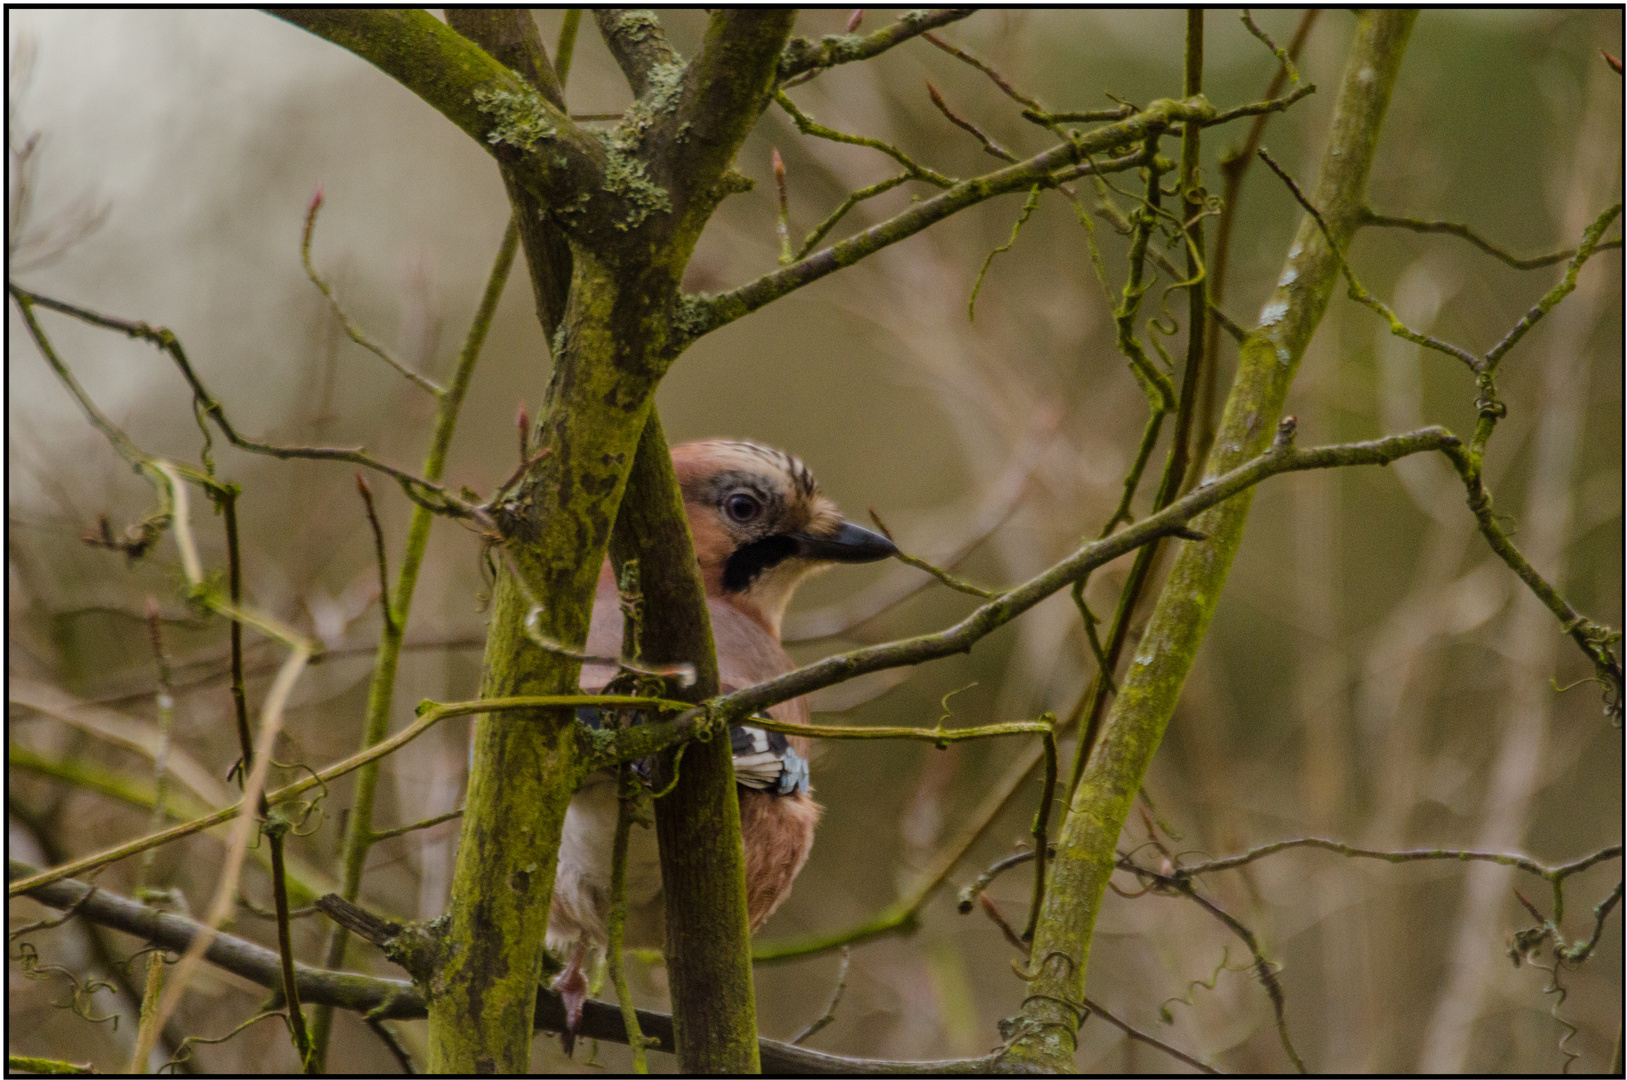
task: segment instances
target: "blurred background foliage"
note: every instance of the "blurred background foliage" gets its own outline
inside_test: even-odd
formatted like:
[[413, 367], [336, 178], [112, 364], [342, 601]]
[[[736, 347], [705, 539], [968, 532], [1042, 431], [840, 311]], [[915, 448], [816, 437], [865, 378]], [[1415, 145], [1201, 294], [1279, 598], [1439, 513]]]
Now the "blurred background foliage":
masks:
[[[497, 171], [478, 147], [384, 74], [303, 32], [255, 12], [18, 11], [8, 20], [13, 139], [41, 132], [25, 179], [30, 200], [10, 272], [22, 285], [96, 309], [176, 330], [206, 381], [246, 432], [288, 442], [351, 445], [416, 470], [431, 402], [350, 342], [304, 277], [297, 252], [303, 211], [318, 185], [326, 192], [313, 254], [355, 321], [431, 374], [448, 372], [509, 213]], [[1302, 474], [1269, 482], [1200, 661], [1146, 787], [1180, 849], [1225, 854], [1278, 837], [1312, 834], [1375, 845], [1518, 848], [1551, 863], [1620, 841], [1622, 734], [1602, 720], [1590, 669], [1482, 542], [1440, 461]], [[1145, 416], [1145, 402], [1113, 345], [1109, 308], [1077, 217], [1053, 192], [991, 268], [968, 323], [967, 296], [986, 253], [1009, 237], [1021, 197], [996, 200], [703, 339], [674, 366], [658, 397], [669, 437], [747, 436], [800, 453], [852, 517], [874, 507], [906, 546], [943, 557], [997, 491], [1026, 476], [1020, 507], [961, 565], [979, 582], [1012, 582], [1096, 532], [1115, 502]], [[1621, 1014], [1621, 918], [1608, 923], [1596, 960], [1546, 995], [1549, 975], [1506, 959], [1507, 934], [1526, 923], [1507, 874], [1289, 853], [1210, 881], [1217, 900], [1259, 933], [1276, 960], [1300, 1053], [1317, 1070], [1604, 1068]], [[1598, 56], [1621, 54], [1620, 10], [1433, 11], [1415, 29], [1372, 176], [1379, 211], [1465, 222], [1527, 256], [1574, 245], [1582, 229], [1621, 190], [1621, 79]], [[14, 700], [40, 683], [150, 724], [155, 662], [141, 616], [147, 596], [167, 614], [166, 645], [177, 667], [176, 743], [222, 778], [236, 755], [224, 674], [226, 624], [187, 612], [168, 540], [137, 564], [79, 541], [105, 514], [116, 530], [141, 518], [151, 492], [86, 424], [36, 353], [13, 309], [7, 317], [8, 661]], [[1581, 611], [1622, 625], [1622, 331], [1620, 255], [1594, 260], [1579, 289], [1502, 367], [1501, 396], [1510, 405], [1487, 456], [1497, 506], [1520, 523], [1520, 542]], [[217, 444], [221, 475], [241, 483], [246, 594], [277, 616], [317, 633], [330, 655], [303, 677], [277, 759], [326, 763], [357, 741], [379, 616], [371, 539], [348, 467], [253, 458]], [[861, 922], [893, 900], [977, 802], [1018, 748], [1013, 744], [834, 744], [813, 765], [826, 813], [812, 860], [762, 940]], [[1028, 784], [926, 908], [918, 932], [857, 947], [837, 1019], [810, 1044], [836, 1053], [941, 1058], [984, 1051], [1015, 1006], [1014, 953], [982, 914], [957, 915], [954, 891], [1026, 836], [1038, 784]], [[1230, 1072], [1286, 1068], [1264, 992], [1225, 930], [1189, 903], [1110, 896], [1096, 934], [1088, 993], [1120, 1015]], [[1090, 108], [1179, 94], [1182, 15], [1177, 11], [988, 11], [944, 29], [1050, 108]], [[1473, 425], [1472, 381], [1449, 360], [1402, 343], [1372, 313], [1337, 297], [1306, 359], [1289, 405], [1305, 445], [1368, 437], [1426, 423]], [[791, 95], [822, 123], [893, 142], [953, 175], [987, 172], [993, 161], [931, 106], [928, 79], [961, 114], [1021, 155], [1046, 145], [977, 72], [923, 42], [835, 70]], [[1060, 595], [966, 655], [875, 684], [846, 722], [990, 721], [1067, 713], [1093, 670], [1072, 604]], [[1363, 282], [1413, 326], [1483, 351], [1556, 279], [1562, 268], [1514, 271], [1454, 238], [1366, 229], [1351, 252]], [[850, 191], [896, 171], [879, 153], [802, 139], [778, 110], [765, 112], [738, 166], [758, 182], [727, 201], [689, 270], [689, 288], [716, 290], [776, 265], [773, 149], [786, 160], [794, 242]], [[397, 725], [419, 700], [476, 694], [484, 616], [477, 537], [441, 522], [431, 540], [396, 696]], [[536, 411], [547, 378], [547, 353], [520, 270], [505, 291], [452, 451], [451, 483], [487, 492], [513, 468], [518, 404]], [[200, 446], [185, 387], [154, 349], [46, 314], [60, 350], [99, 404], [148, 450], [195, 461]], [[14, 767], [8, 770], [9, 844], [41, 864], [137, 835], [147, 814], [125, 803]], [[129, 992], [97, 994], [98, 1013], [123, 1012], [117, 1030], [53, 1007], [59, 984], [19, 979], [12, 964], [12, 1050], [118, 1066], [135, 1036]], [[1242, 191], [1226, 310], [1251, 324], [1300, 215], [1280, 183], [1256, 168]], [[456, 822], [376, 846], [363, 901], [381, 912], [432, 918], [444, 909]], [[460, 806], [468, 727], [447, 723], [384, 768], [378, 827]], [[1309, 183], [1353, 19], [1324, 13], [1299, 63], [1322, 90], [1267, 129], [1264, 145]], [[13, 746], [150, 783], [150, 762], [37, 709], [8, 710]], [[1230, 11], [1209, 14], [1206, 89], [1217, 105], [1259, 99], [1275, 64]], [[786, 1039], [819, 1013], [835, 979], [834, 956], [758, 969], [762, 1030]], [[972, 602], [937, 587], [834, 640], [794, 648], [809, 659], [843, 644], [936, 629]], [[197, 981], [172, 1030], [223, 1035], [264, 995], [233, 976]], [[583, 27], [569, 81], [573, 111], [620, 112], [627, 86], [589, 24]], [[207, 1071], [284, 1070], [296, 1065], [278, 1025], [196, 1050]], [[155, 871], [201, 908], [214, 885], [220, 842], [203, 836], [162, 850]], [[1160, 1071], [1173, 1063], [1100, 1022], [1086, 1024], [1077, 1062], [1083, 1069]], [[902, 567], [843, 568], [808, 585], [794, 611], [816, 611], [901, 574]], [[390, 1058], [354, 1017], [341, 1016], [330, 1063], [336, 1071], [391, 1069]], [[314, 834], [292, 842], [305, 865], [332, 870], [349, 781], [334, 785]], [[107, 976], [107, 959], [83, 926], [36, 936], [43, 958]], [[1619, 862], [1571, 880], [1569, 932], [1608, 889]], [[392, 485], [375, 483], [393, 560], [411, 508]], [[863, 205], [834, 234], [879, 220], [908, 203], [911, 185]], [[273, 647], [251, 637], [251, 706], [269, 685]], [[1003, 878], [990, 894], [1014, 922], [1022, 916], [1027, 877]], [[704, 17], [666, 11], [673, 44], [693, 55]], [[319, 916], [296, 922], [296, 949], [315, 963], [327, 928]], [[1096, 574], [1092, 605], [1110, 611], [1128, 561]], [[635, 963], [640, 1004], [664, 1006], [660, 969]], [[1124, 243], [1098, 222], [1113, 291], [1123, 283]], [[193, 511], [210, 566], [224, 565], [219, 526]], [[1205, 137], [1206, 184], [1241, 126]], [[805, 13], [798, 32], [839, 33], [848, 12]], [[1286, 43], [1301, 13], [1272, 9], [1259, 21]], [[244, 910], [232, 932], [273, 941], [272, 925]], [[251, 861], [243, 892], [268, 904], [264, 871]], [[538, 1038], [538, 1068], [579, 1068]], [[101, 884], [128, 891], [134, 860], [103, 872]], [[863, 693], [837, 687], [815, 707], [851, 706]], [[598, 1061], [626, 1067], [625, 1050], [602, 1047]], [[538, 11], [550, 44], [562, 17]], [[368, 948], [358, 965], [395, 974]], [[30, 902], [11, 905], [14, 920], [36, 918]]]

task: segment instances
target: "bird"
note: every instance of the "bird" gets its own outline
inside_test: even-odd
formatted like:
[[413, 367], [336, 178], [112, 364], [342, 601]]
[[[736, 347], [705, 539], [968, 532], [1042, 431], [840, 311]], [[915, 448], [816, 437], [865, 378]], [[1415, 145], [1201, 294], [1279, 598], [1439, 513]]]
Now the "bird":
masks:
[[[889, 538], [845, 520], [802, 461], [788, 452], [746, 440], [710, 439], [672, 446], [671, 455], [705, 589], [723, 692], [740, 690], [794, 669], [779, 640], [788, 603], [802, 581], [837, 564], [873, 562], [898, 551]], [[785, 899], [809, 855], [821, 807], [814, 800], [808, 773], [808, 739], [737, 723], [730, 732], [740, 810], [750, 930], [755, 933]], [[567, 1005], [566, 1049], [569, 1053], [586, 998], [585, 957], [606, 944], [612, 845], [618, 809], [616, 773], [603, 769], [587, 777], [569, 804], [562, 833], [546, 938], [547, 950], [566, 964], [553, 983]], [[658, 853], [653, 828], [634, 826], [629, 839], [626, 875], [626, 942], [660, 946], [665, 937]], [[599, 579], [585, 652], [602, 657], [620, 656], [623, 623], [616, 578], [607, 560]], [[768, 708], [768, 718], [804, 726], [811, 720], [806, 699], [798, 697]], [[617, 672], [609, 663], [586, 663], [580, 680], [584, 693], [600, 692]], [[579, 721], [598, 727], [597, 709], [580, 709]]]

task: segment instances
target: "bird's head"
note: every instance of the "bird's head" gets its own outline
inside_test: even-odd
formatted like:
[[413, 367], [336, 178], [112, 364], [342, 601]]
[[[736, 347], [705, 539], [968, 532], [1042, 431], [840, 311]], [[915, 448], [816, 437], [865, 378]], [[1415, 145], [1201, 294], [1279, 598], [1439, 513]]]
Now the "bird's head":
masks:
[[845, 520], [831, 500], [822, 495], [810, 471], [796, 456], [746, 441], [708, 440], [674, 446], [672, 455], [707, 592], [737, 608], [778, 636], [783, 616], [792, 594], [803, 579], [836, 563], [870, 562], [888, 557], [897, 550], [889, 539]]

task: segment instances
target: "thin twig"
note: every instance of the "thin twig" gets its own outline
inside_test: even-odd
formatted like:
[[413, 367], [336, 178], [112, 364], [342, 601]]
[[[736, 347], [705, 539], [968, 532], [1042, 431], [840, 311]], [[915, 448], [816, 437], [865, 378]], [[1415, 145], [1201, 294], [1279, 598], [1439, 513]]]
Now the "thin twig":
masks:
[[958, 181], [917, 163], [901, 150], [881, 140], [866, 136], [844, 133], [820, 124], [798, 107], [783, 91], [778, 91], [773, 99], [790, 116], [798, 130], [803, 134], [835, 142], [865, 147], [881, 151], [897, 161], [911, 177], [946, 189], [954, 186]]
[[[252, 740], [249, 726], [243, 664], [242, 623], [234, 619], [229, 622], [230, 674], [230, 688], [240, 752], [239, 760], [232, 770], [242, 784], [251, 766]], [[228, 579], [228, 596], [234, 608], [242, 606], [242, 581], [239, 533], [236, 507], [239, 490], [235, 484], [223, 485], [219, 495], [210, 489], [215, 502], [222, 509], [227, 545]]]
[[305, 1074], [316, 1074], [311, 1043], [300, 1004], [291, 936], [291, 926], [284, 865], [284, 845], [289, 822], [280, 816], [264, 824], [263, 829], [270, 850], [272, 883], [278, 943], [283, 979], [283, 995], [287, 1006], [290, 1031], [295, 1051]]
[[789, 209], [786, 170], [782, 156], [777, 147], [772, 150], [771, 159], [771, 166], [776, 189], [778, 210], [776, 226], [780, 247], [779, 262], [783, 265], [788, 265], [796, 259], [792, 252], [789, 228]]
[[[904, 564], [925, 571], [943, 584], [956, 591], [986, 599], [994, 597], [997, 593], [972, 584], [942, 568], [927, 561], [896, 548], [892, 557]], [[893, 535], [874, 509], [869, 512], [873, 520], [888, 539], [893, 539]]]
[[[417, 1072], [409, 1053], [396, 1034], [383, 1020], [370, 1016], [365, 1016], [364, 1020], [369, 1029], [383, 1042], [404, 1075], [413, 1075]], [[580, 9], [572, 9], [579, 16]]]
[[[1053, 436], [1058, 415], [1046, 417], [1013, 453], [999, 477], [980, 495], [976, 508], [960, 528], [934, 530], [935, 536], [947, 546], [947, 553], [936, 561], [951, 570], [1014, 514], [1031, 485], [1038, 465]], [[884, 578], [869, 589], [830, 607], [790, 615], [782, 632], [782, 641], [800, 642], [841, 635], [855, 629], [926, 588], [931, 583], [904, 570]]]
[[1206, 1074], [1215, 1075], [1223, 1075], [1219, 1070], [1196, 1058], [1132, 1026], [1087, 997], [1082, 999], [1085, 1006], [1093, 1013], [1121, 1030], [1130, 1038], [1155, 1048]]
[[382, 616], [387, 632], [394, 632], [395, 620], [390, 596], [386, 549], [383, 531], [378, 518], [371, 490], [360, 472], [354, 475], [358, 491], [364, 503], [366, 514], [374, 541], [376, 562], [379, 576], [379, 599]]
[[351, 340], [371, 352], [418, 386], [438, 396], [445, 392], [437, 384], [406, 366], [369, 338], [347, 315], [335, 297], [330, 286], [320, 275], [312, 262], [310, 250], [317, 216], [324, 202], [323, 190], [319, 186], [308, 205], [300, 246], [301, 259], [308, 278], [327, 300], [334, 317]]
[[[1020, 92], [991, 65], [968, 52], [945, 41], [932, 33], [928, 32], [921, 35], [927, 41], [984, 74], [1008, 97], [1034, 112], [1043, 114], [1047, 111], [1034, 99]], [[1119, 116], [1119, 110], [1113, 110], [1114, 117]]]
[[[1417, 219], [1380, 214], [1370, 208], [1364, 208], [1362, 224], [1376, 227], [1399, 228], [1419, 233], [1439, 233], [1457, 236], [1515, 269], [1523, 270], [1540, 268], [1565, 261], [1575, 256], [1578, 250], [1574, 248], [1522, 259], [1491, 243], [1466, 224], [1446, 221]], [[1617, 239], [1598, 244], [1594, 250], [1620, 248], [1623, 240]]]
[[906, 172], [896, 176], [851, 192], [837, 208], [813, 230], [808, 234], [793, 261], [802, 259], [820, 243], [843, 217], [859, 203], [887, 192], [915, 178]]
[[1305, 847], [1330, 851], [1347, 857], [1375, 859], [1395, 863], [1441, 860], [1490, 862], [1519, 869], [1548, 881], [1561, 880], [1603, 862], [1623, 856], [1623, 845], [1608, 846], [1572, 862], [1550, 867], [1522, 855], [1462, 849], [1418, 849], [1394, 851], [1366, 849], [1323, 838], [1300, 837], [1266, 844], [1236, 855], [1177, 867], [1172, 873], [1178, 878], [1187, 879], [1210, 873], [1234, 869], [1286, 850]]
[[1053, 715], [1047, 714], [1053, 730], [1045, 735], [1045, 767], [1041, 796], [1031, 830], [1033, 838], [1032, 849], [1035, 860], [1034, 880], [1029, 915], [1020, 939], [1026, 942], [1033, 941], [1045, 895], [1046, 860], [1049, 850], [1048, 825], [1055, 793], [1058, 767], [1056, 741], [1054, 731], [1056, 719]]
[[[1035, 858], [1035, 850], [1026, 849], [1004, 857], [991, 864], [973, 883], [962, 889], [957, 898], [957, 910], [962, 914], [970, 913], [978, 898], [992, 883], [996, 879], [1006, 871], [1029, 862]], [[1054, 854], [1053, 846], [1047, 854]]]
[[412, 823], [380, 831], [376, 831], [371, 834], [372, 843], [376, 843], [415, 831], [430, 828], [461, 817], [464, 812], [464, 806], [459, 808]]
[[1603, 234], [1623, 211], [1623, 204], [1617, 203], [1603, 210], [1586, 229], [1580, 244], [1571, 257], [1565, 274], [1560, 281], [1534, 305], [1504, 337], [1485, 354], [1482, 365], [1488, 373], [1495, 370], [1502, 358], [1530, 329], [1576, 287], [1576, 280], [1582, 266], [1599, 250], [1606, 246], [1601, 243]]
[[1277, 974], [1278, 966], [1266, 958], [1255, 935], [1247, 926], [1213, 902], [1196, 891], [1189, 879], [1159, 873], [1140, 866], [1125, 856], [1121, 856], [1117, 865], [1159, 885], [1158, 891], [1181, 895], [1190, 899], [1226, 926], [1248, 947], [1253, 958], [1253, 973], [1265, 988], [1273, 1007], [1280, 1044], [1298, 1073], [1305, 1074], [1308, 1070], [1292, 1042], [1286, 1021], [1286, 997]]
[[1287, 79], [1297, 87], [1302, 82], [1294, 62], [1294, 54], [1279, 47], [1269, 35], [1254, 22], [1249, 11], [1245, 9], [1241, 14], [1241, 20], [1250, 33], [1267, 46], [1278, 60]]
[[[422, 702], [418, 719], [389, 738], [308, 776], [265, 795], [271, 805], [292, 799], [384, 757], [415, 740], [439, 721], [458, 716], [542, 708], [613, 707], [676, 711], [694, 709], [689, 703], [620, 695], [561, 695], [550, 696], [486, 699], [442, 705]], [[8, 885], [8, 896], [19, 896], [37, 887], [71, 877], [239, 818], [242, 808], [241, 802], [198, 818], [91, 855], [85, 856]]]
[[986, 257], [979, 270], [968, 300], [968, 322], [975, 321], [975, 301], [994, 258], [999, 254], [1009, 252], [1015, 244], [1021, 229], [1039, 205], [1040, 188], [1037, 184], [1030, 192], [1013, 225], [1011, 233], [1006, 242], [992, 249]]
[[133, 465], [149, 458], [97, 412], [59, 359], [33, 316], [31, 308], [37, 305], [154, 345], [171, 357], [192, 389], [198, 409], [209, 416], [230, 442], [240, 449], [279, 458], [344, 461], [378, 471], [395, 479], [412, 500], [436, 513], [471, 518], [475, 508], [439, 485], [372, 458], [360, 449], [274, 445], [245, 438], [232, 424], [220, 403], [206, 389], [187, 358], [178, 338], [168, 329], [109, 317], [11, 285], [8, 290], [22, 308], [31, 333], [46, 358], [90, 415], [92, 421]]
[[789, 1041], [793, 1045], [800, 1045], [834, 1021], [836, 1011], [845, 993], [852, 955], [851, 946], [843, 946], [840, 951], [840, 962], [837, 977], [832, 993], [822, 1014]]
[[1017, 160], [1016, 155], [996, 142], [972, 122], [961, 117], [951, 109], [933, 84], [929, 80], [926, 84], [930, 99], [934, 105], [951, 123], [974, 136], [982, 146], [985, 152], [1003, 161], [1013, 162]]

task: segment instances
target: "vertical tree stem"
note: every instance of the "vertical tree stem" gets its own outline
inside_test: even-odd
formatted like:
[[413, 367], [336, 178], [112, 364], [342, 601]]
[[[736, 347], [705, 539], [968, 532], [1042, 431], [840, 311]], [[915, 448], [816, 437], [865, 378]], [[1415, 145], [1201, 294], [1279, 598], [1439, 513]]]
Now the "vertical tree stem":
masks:
[[[252, 738], [248, 718], [242, 654], [242, 625], [236, 618], [230, 621], [231, 687], [237, 730], [242, 758], [238, 772], [239, 784], [245, 781], [252, 764]], [[239, 491], [235, 484], [226, 484], [217, 489], [210, 489], [221, 507], [227, 541], [229, 598], [234, 608], [242, 610], [242, 590], [239, 536], [236, 506]]]
[[[393, 596], [381, 595], [381, 604], [389, 614], [385, 617], [370, 687], [361, 746], [365, 750], [379, 743], [387, 734], [395, 678], [418, 573], [424, 557], [434, 514], [415, 504]], [[454, 374], [438, 404], [436, 420], [422, 475], [432, 481], [440, 479], [466, 392], [517, 251], [519, 233], [512, 217], [508, 224], [481, 301], [468, 332]], [[340, 846], [340, 895], [353, 904], [359, 896], [362, 872], [372, 841], [372, 813], [379, 773], [377, 762], [359, 769], [352, 807]], [[315, 1069], [322, 1072], [332, 1027], [332, 1007], [324, 1005], [314, 1009], [312, 1020], [312, 1055]], [[333, 971], [343, 968], [350, 933], [342, 927], [334, 926], [324, 964]]]
[[[656, 801], [655, 810], [666, 908], [668, 977], [672, 995], [676, 1046], [683, 1071], [753, 1073], [760, 1069], [738, 798], [728, 740], [721, 734], [687, 746], [674, 788]], [[646, 663], [692, 663], [696, 668], [696, 684], [680, 694], [699, 701], [717, 692], [719, 683], [709, 615], [679, 490], [658, 413], [650, 410], [611, 538], [611, 555], [618, 567], [637, 557], [644, 603], [642, 650]], [[670, 782], [670, 771], [657, 784]]]
[[[1203, 208], [1200, 145], [1201, 127], [1195, 124], [1183, 125], [1180, 171], [1181, 209], [1187, 241], [1188, 301], [1187, 352], [1170, 448], [1152, 507], [1154, 513], [1169, 505], [1179, 494], [1189, 461], [1195, 409], [1204, 361], [1204, 330], [1207, 320], [1207, 285], [1204, 262], [1205, 238], [1200, 215]], [[1105, 646], [1106, 670], [1099, 667], [1069, 722], [1080, 720], [1080, 733], [1068, 790], [1075, 790], [1097, 738], [1117, 665], [1128, 636], [1131, 620], [1165, 542], [1161, 539], [1138, 550], [1123, 588]], [[1202, 94], [1204, 16], [1202, 9], [1188, 10], [1183, 75], [1183, 98]], [[1128, 485], [1123, 508], [1128, 509], [1130, 491]], [[1142, 453], [1150, 449], [1144, 440]]]
[[606, 954], [608, 974], [617, 995], [633, 1059], [634, 1072], [642, 1075], [648, 1072], [645, 1044], [637, 1017], [637, 1012], [625, 974], [623, 948], [626, 914], [626, 877], [629, 840], [637, 794], [631, 787], [635, 782], [630, 764], [625, 763], [618, 767], [617, 783], [618, 811], [612, 846], [612, 872], [610, 886], [610, 906], [607, 922]]
[[572, 62], [575, 43], [581, 21], [582, 9], [568, 8], [565, 12], [557, 40], [554, 67], [558, 82], [562, 91], [567, 81]]
[[[1254, 118], [1242, 147], [1223, 154], [1219, 166], [1224, 182], [1221, 211], [1216, 227], [1213, 257], [1210, 261], [1208, 291], [1210, 301], [1217, 306], [1224, 305], [1231, 240], [1243, 178], [1252, 164], [1266, 126], [1275, 114], [1264, 113]], [[1205, 368], [1200, 384], [1199, 401], [1195, 403], [1198, 427], [1193, 461], [1197, 462], [1207, 455], [1214, 436], [1214, 396], [1218, 378], [1220, 327], [1219, 320], [1211, 319], [1208, 324], [1204, 344]], [[1307, 8], [1286, 51], [1290, 59], [1296, 62], [1321, 9]], [[1277, 97], [1288, 83], [1288, 68], [1280, 66], [1262, 97], [1268, 99]]]
[[284, 819], [266, 824], [264, 831], [270, 851], [272, 884], [284, 994], [292, 1037], [304, 1074], [316, 1074], [311, 1044], [300, 1004], [291, 939], [291, 928], [284, 865], [284, 846], [288, 824]]
[[[1004, 1053], [1005, 1068], [1070, 1069], [1084, 1010], [1082, 1003], [1091, 938], [1115, 858], [1119, 836], [1209, 624], [1240, 541], [1251, 499], [1247, 492], [1195, 518], [1192, 525], [1209, 538], [1181, 548], [1137, 652], [1070, 803], [1062, 828], [1032, 952], [1031, 973], [1014, 1037]], [[1241, 350], [1239, 368], [1206, 473], [1219, 474], [1270, 445], [1293, 375], [1338, 281], [1339, 263], [1314, 221], [1303, 218], [1278, 285]], [[1325, 214], [1336, 242], [1344, 246], [1358, 225], [1377, 140], [1416, 11], [1368, 10], [1359, 14], [1314, 200]]]
[[149, 1059], [158, 1034], [157, 1023], [157, 1008], [162, 992], [165, 963], [161, 951], [155, 950], [147, 953], [147, 968], [143, 994], [140, 1003], [137, 1035], [128, 1070], [132, 1074], [143, 1074], [147, 1072]]

